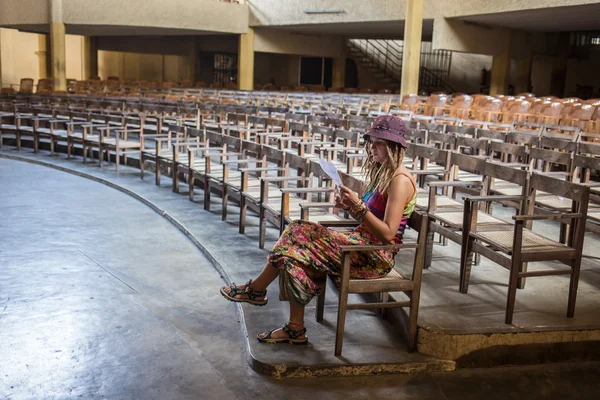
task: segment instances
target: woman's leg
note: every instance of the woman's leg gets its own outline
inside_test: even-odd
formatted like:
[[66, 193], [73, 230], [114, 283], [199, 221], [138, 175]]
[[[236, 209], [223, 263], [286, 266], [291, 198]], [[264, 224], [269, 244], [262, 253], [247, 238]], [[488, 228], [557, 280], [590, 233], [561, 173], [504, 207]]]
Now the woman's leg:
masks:
[[[266, 290], [269, 285], [276, 279], [279, 274], [279, 270], [273, 266], [269, 263], [267, 263], [261, 272], [256, 278], [252, 280], [251, 286], [251, 290], [262, 291]], [[240, 294], [234, 297], [236, 298], [243, 299], [249, 296], [246, 294]], [[222, 288], [227, 294], [232, 289], [227, 286]], [[241, 285], [236, 285], [241, 289], [245, 289], [245, 284]], [[256, 297], [257, 300], [261, 300], [265, 297]]]
[[[289, 304], [290, 314], [288, 325], [291, 330], [298, 331], [302, 330], [304, 327], [304, 316], [305, 306], [296, 305], [290, 302]], [[284, 338], [288, 338], [290, 336], [280, 328], [276, 330], [271, 334], [271, 338], [276, 339]], [[267, 336], [268, 332], [260, 333], [258, 337], [264, 338]], [[303, 335], [299, 336], [298, 339], [301, 339], [305, 337], [304, 333]]]

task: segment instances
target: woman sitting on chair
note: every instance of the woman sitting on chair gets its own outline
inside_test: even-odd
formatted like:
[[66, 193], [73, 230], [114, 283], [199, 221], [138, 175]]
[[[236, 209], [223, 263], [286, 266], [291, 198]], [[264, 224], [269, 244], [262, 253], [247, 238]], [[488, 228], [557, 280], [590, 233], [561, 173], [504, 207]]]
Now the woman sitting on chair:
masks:
[[[266, 265], [260, 275], [243, 285], [232, 284], [221, 288], [221, 294], [230, 301], [248, 303], [260, 306], [267, 304], [266, 289], [279, 275], [280, 299], [289, 302], [290, 312], [289, 320], [283, 327], [258, 334], [258, 341], [270, 343], [306, 343], [308, 339], [304, 325], [304, 309], [312, 298], [320, 294], [328, 274], [339, 276], [342, 269], [342, 253], [339, 246], [350, 245], [375, 245], [401, 243], [403, 233], [416, 201], [416, 185], [410, 173], [402, 163], [406, 149], [405, 126], [401, 118], [390, 116], [380, 116], [373, 124], [371, 128], [364, 136], [367, 157], [362, 168], [370, 180], [367, 192], [361, 201], [353, 191], [344, 186], [339, 187], [340, 191], [335, 200], [337, 207], [348, 211], [361, 224], [351, 232], [341, 232], [326, 228], [318, 224], [300, 220], [292, 222], [283, 233], [268, 256]], [[352, 253], [350, 271], [352, 279], [368, 279], [384, 277], [393, 268], [396, 251], [383, 250], [363, 253]]]

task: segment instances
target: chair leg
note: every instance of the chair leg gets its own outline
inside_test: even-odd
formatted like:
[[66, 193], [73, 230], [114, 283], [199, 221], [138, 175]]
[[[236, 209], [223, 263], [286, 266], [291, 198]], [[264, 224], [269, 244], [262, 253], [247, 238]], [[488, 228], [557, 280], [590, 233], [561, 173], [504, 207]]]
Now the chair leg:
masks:
[[324, 311], [326, 292], [326, 284], [327, 282], [325, 281], [322, 291], [317, 298], [316, 313], [316, 321], [320, 323], [323, 321]]
[[264, 249], [266, 230], [266, 224], [263, 207], [260, 204], [259, 219], [259, 247], [260, 249]]
[[568, 318], [573, 318], [574, 316], [577, 294], [578, 284], [580, 272], [581, 258], [580, 257], [573, 261], [572, 270], [569, 288], [568, 306], [567, 315]]
[[118, 148], [116, 148], [115, 151], [115, 156], [116, 170], [118, 173], [120, 161], [120, 156]]
[[[526, 279], [525, 277], [520, 277], [522, 278], [518, 278], [518, 282], [517, 285], [518, 289], [525, 289]], [[520, 272], [526, 272], [528, 267], [528, 264], [526, 263], [521, 263], [520, 270]]]
[[240, 212], [239, 229], [239, 233], [244, 235], [245, 231], [245, 227], [247, 208], [246, 199], [244, 195], [240, 193]]
[[193, 172], [190, 171], [188, 175], [188, 190], [189, 200], [192, 201], [194, 200], [194, 190], [195, 180]]
[[223, 184], [222, 199], [222, 215], [221, 217], [222, 221], [226, 221], [227, 217], [228, 205], [228, 192], [227, 185]]
[[473, 261], [472, 242], [471, 238], [467, 238], [467, 239], [463, 241], [463, 245], [461, 247], [460, 276], [460, 280], [459, 289], [460, 293], [468, 293], [468, 290], [470, 279], [471, 270]]
[[[381, 303], [387, 303], [389, 299], [389, 293], [387, 292], [381, 292], [380, 295], [380, 299]], [[388, 315], [388, 308], [381, 308], [380, 311], [380, 313], [383, 319], [387, 319]]]
[[208, 177], [205, 177], [204, 180], [204, 188], [203, 186], [204, 192], [204, 210], [209, 211], [210, 211], [210, 200], [211, 196], [210, 189], [210, 185]]
[[409, 352], [413, 352], [417, 349], [418, 335], [417, 337], [418, 329], [418, 318], [419, 298], [415, 296], [415, 292], [411, 292], [410, 295], [411, 300], [410, 301], [409, 329], [408, 346]]
[[98, 151], [99, 161], [99, 165], [101, 169], [103, 166], [104, 152], [101, 146], [99, 146]]
[[160, 170], [160, 161], [158, 157], [156, 158], [155, 167], [155, 184], [156, 186], [160, 186], [161, 171]]
[[428, 228], [426, 239], [425, 259], [424, 268], [426, 269], [430, 267], [432, 262], [432, 258], [434, 242], [434, 232], [432, 231]]
[[140, 153], [140, 179], [143, 180], [144, 178], [144, 158], [143, 153]]
[[506, 324], [512, 324], [513, 317], [516, 299], [516, 295], [518, 284], [518, 276], [520, 268], [520, 258], [518, 254], [513, 254], [512, 264], [511, 265], [509, 285], [508, 288], [507, 305], [505, 321]]
[[345, 321], [347, 309], [348, 293], [348, 288], [342, 286], [340, 289], [338, 312], [337, 325], [336, 329], [335, 356], [341, 356], [343, 342], [343, 338], [345, 326]]

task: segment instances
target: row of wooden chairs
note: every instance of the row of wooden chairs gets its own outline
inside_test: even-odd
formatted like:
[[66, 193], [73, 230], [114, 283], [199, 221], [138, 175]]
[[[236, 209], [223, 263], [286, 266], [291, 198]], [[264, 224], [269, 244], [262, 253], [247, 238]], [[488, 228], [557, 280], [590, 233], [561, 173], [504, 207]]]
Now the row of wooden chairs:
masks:
[[[237, 157], [244, 153], [244, 142], [247, 147], [246, 154], [257, 154], [259, 148], [270, 148], [273, 153], [266, 158], [266, 163], [263, 157], [256, 158], [254, 164], [259, 165], [258, 160], [261, 160], [261, 166], [254, 170], [250, 169], [244, 171], [244, 167], [241, 167], [235, 182], [239, 179], [240, 185], [248, 179], [248, 174], [257, 173], [268, 173], [268, 169], [270, 164], [278, 165], [277, 156], [275, 154], [280, 154], [279, 158], [288, 157], [295, 155], [300, 155], [301, 151], [305, 146], [299, 144], [295, 150], [293, 145], [291, 148], [280, 148], [281, 144], [274, 148], [270, 140], [272, 139], [276, 142], [282, 143], [276, 136], [266, 141], [265, 142], [263, 133], [269, 136], [273, 134], [279, 134], [280, 138], [284, 137], [283, 133], [283, 129], [289, 129], [295, 123], [303, 123], [301, 122], [292, 122], [288, 120], [288, 127], [282, 126], [280, 133], [276, 127], [267, 128], [268, 122], [264, 124], [264, 128], [260, 129], [246, 126], [241, 130], [237, 119], [228, 115], [224, 119], [215, 112], [211, 115], [206, 115], [200, 129], [187, 127], [182, 122], [183, 128], [177, 128], [184, 131], [189, 131], [187, 135], [182, 134], [183, 140], [180, 144], [176, 144], [180, 142], [171, 143], [174, 149], [180, 146], [187, 147], [186, 151], [173, 151], [170, 162], [172, 171], [176, 171], [173, 177], [177, 177], [182, 173], [187, 174], [189, 182], [193, 182], [189, 193], [193, 195], [193, 188], [197, 178], [200, 182], [204, 182], [205, 196], [210, 196], [211, 188], [211, 184], [221, 188], [220, 192], [224, 198], [229, 198], [227, 193], [240, 193], [235, 184], [228, 186], [232, 191], [222, 189], [223, 182], [227, 182], [227, 178], [232, 174], [228, 165], [239, 165]], [[505, 151], [503, 155], [499, 155], [498, 145], [491, 150], [484, 150], [479, 146], [472, 145], [468, 150], [464, 150], [469, 146], [463, 143], [460, 147], [457, 143], [451, 144], [447, 138], [453, 138], [454, 140], [463, 139], [471, 139], [471, 141], [484, 138], [482, 133], [486, 129], [472, 128], [473, 132], [477, 132], [477, 137], [472, 136], [470, 137], [463, 132], [453, 133], [449, 128], [452, 126], [446, 125], [446, 131], [429, 131], [425, 129], [416, 128], [411, 130], [411, 139], [414, 143], [409, 148], [409, 159], [420, 158], [414, 156], [426, 151], [427, 157], [420, 155], [421, 161], [415, 164], [421, 166], [428, 165], [430, 166], [440, 164], [438, 170], [428, 168], [414, 169], [418, 175], [429, 176], [444, 177], [438, 185], [444, 187], [468, 187], [469, 181], [465, 181], [459, 185], [455, 183], [450, 184], [445, 182], [457, 182], [449, 178], [457, 175], [446, 172], [457, 168], [463, 171], [469, 171], [473, 174], [483, 176], [481, 171], [487, 171], [486, 168], [491, 169], [488, 165], [493, 166], [496, 160], [504, 160], [507, 164], [501, 167], [508, 168], [509, 174], [499, 175], [506, 180], [506, 176], [519, 175], [524, 175], [514, 171], [522, 171], [516, 168], [516, 164], [524, 165], [530, 165], [526, 163], [517, 163], [513, 160], [508, 159], [508, 155], [513, 155], [513, 151]], [[331, 147], [337, 147], [337, 144], [328, 139], [322, 140], [328, 137], [321, 128], [316, 128], [321, 125], [313, 124], [308, 124], [309, 136], [304, 128], [296, 131], [296, 133], [288, 132], [288, 136], [297, 136], [297, 143], [308, 143], [313, 142], [312, 145], [319, 145], [321, 149], [325, 148], [330, 146], [325, 146], [323, 142], [330, 142]], [[540, 172], [532, 171], [525, 171], [530, 182], [535, 182], [535, 186], [529, 186], [535, 188], [535, 192], [543, 192], [556, 195], [560, 197], [565, 197], [565, 192], [553, 193], [557, 190], [552, 188], [559, 180], [553, 177], [551, 181], [547, 181], [546, 176]], [[438, 209], [437, 207], [449, 201], [436, 198], [439, 191], [433, 191], [433, 195], [430, 188], [430, 192], [426, 199], [428, 200], [425, 204], [421, 203], [420, 207], [426, 207], [428, 214], [434, 220], [435, 224], [427, 224], [433, 226], [431, 231], [437, 232], [435, 226], [439, 225], [438, 221], [442, 220], [444, 216], [440, 217], [437, 213]], [[286, 216], [288, 212], [284, 206], [290, 207], [291, 202], [289, 196], [281, 195], [281, 199], [288, 198], [275, 203], [280, 204], [282, 208], [279, 209], [279, 213], [273, 213], [279, 217], [272, 218], [271, 221], [282, 228], [285, 224], [286, 219], [282, 216]], [[286, 176], [290, 176], [290, 165], [294, 165], [298, 170], [307, 169], [305, 162], [303, 165], [301, 159], [315, 160], [317, 157], [304, 155], [304, 157], [296, 158], [298, 160], [297, 164], [290, 163], [287, 167], [276, 166], [273, 173], [281, 173]], [[571, 233], [579, 236], [569, 236], [570, 240], [565, 240], [565, 246], [581, 243], [575, 239], [581, 237], [581, 230], [585, 228], [585, 223], [581, 228], [582, 224], [579, 222], [571, 224]], [[276, 207], [261, 207], [257, 211], [260, 215], [262, 212], [261, 221], [261, 232], [263, 227], [272, 215], [270, 214]], [[336, 149], [342, 158], [345, 157], [352, 159], [351, 155], [359, 155], [357, 145], [352, 146], [344, 146], [348, 148], [343, 150]], [[262, 197], [262, 206], [266, 205], [264, 201], [266, 198], [268, 205], [269, 193], [269, 187], [262, 182], [267, 178], [266, 176], [261, 180], [259, 193]], [[261, 203], [256, 201], [256, 185], [259, 183], [255, 183], [254, 196], [240, 197], [239, 199], [240, 203], [244, 202], [254, 205]], [[511, 268], [511, 283], [514, 274], [519, 282], [529, 276], [538, 276], [536, 275], [527, 275], [528, 273], [521, 268], [516, 274]], [[587, 187], [578, 183], [565, 182], [574, 186], [578, 190], [574, 190], [573, 187], [569, 187], [571, 191], [566, 194], [580, 192]], [[507, 142], [509, 135], [507, 134], [503, 142], [499, 142], [497, 138], [486, 140], [489, 146], [499, 143], [509, 145], [514, 143]], [[346, 170], [345, 179], [360, 181], [360, 177], [354, 174], [354, 170]], [[468, 236], [469, 240], [473, 242], [472, 245], [476, 247], [475, 245], [479, 246], [483, 240], [477, 236]], [[484, 159], [484, 164], [476, 168], [470, 167], [467, 165], [480, 163], [482, 154], [488, 156], [488, 159]], [[209, 160], [214, 159], [218, 161], [217, 165], [219, 170], [223, 172], [211, 177], [211, 174], [214, 174], [214, 163]], [[306, 178], [305, 173], [296, 173], [295, 175], [300, 182], [304, 178]], [[440, 160], [447, 160], [449, 156], [452, 161], [451, 168], [445, 164]], [[575, 204], [584, 203], [581, 197], [571, 199]], [[511, 265], [515, 264], [514, 268], [518, 268], [523, 261], [515, 263], [511, 257]], [[570, 296], [569, 305], [569, 311], [574, 307], [574, 301]], [[572, 216], [579, 221], [582, 219], [581, 212], [573, 213], [580, 216]], [[464, 272], [460, 275], [465, 275], [468, 269], [461, 264], [461, 271]], [[213, 153], [209, 150], [211, 147], [211, 139], [213, 144], [212, 148], [217, 148], [220, 150]], [[191, 141], [192, 148], [190, 149], [190, 144], [186, 144], [189, 140], [189, 135], [196, 138]], [[513, 237], [523, 237], [522, 228], [521, 226], [521, 233], [515, 233]], [[470, 161], [462, 163], [461, 159], [465, 157], [471, 157]], [[302, 208], [296, 203], [294, 210], [298, 211], [298, 206], [300, 209], [300, 213], [302, 216]], [[523, 184], [523, 178], [515, 178], [518, 184]], [[474, 250], [485, 254], [483, 248], [478, 247]], [[174, 187], [178, 186], [178, 178], [174, 178]], [[196, 163], [200, 156], [203, 161], [198, 166]], [[276, 175], [272, 177], [278, 183], [277, 179], [283, 176]], [[510, 294], [509, 299], [514, 303], [514, 295]], [[575, 265], [570, 265], [573, 272], [578, 267]], [[470, 204], [480, 200], [476, 199], [466, 202]], [[441, 152], [442, 156], [432, 156], [437, 152]], [[463, 279], [461, 276], [461, 290], [464, 286]], [[240, 229], [243, 230], [244, 223], [240, 222]], [[244, 136], [240, 139], [240, 131], [244, 132]], [[557, 183], [558, 187], [564, 187], [563, 183]], [[497, 247], [490, 246], [494, 251], [498, 251]], [[443, 147], [454, 147], [454, 149], [444, 149]], [[354, 161], [360, 160], [360, 157], [354, 157]], [[575, 277], [575, 272], [572, 273], [572, 282]], [[487, 176], [492, 176], [492, 172], [487, 172]], [[325, 204], [320, 207], [330, 207], [330, 205]], [[531, 207], [532, 202], [530, 200], [527, 204]], [[516, 135], [513, 135], [511, 140], [515, 140]], [[524, 204], [523, 199], [520, 199], [520, 204]], [[447, 220], [441, 224], [442, 225], [447, 225]], [[507, 321], [508, 319], [508, 310], [510, 310], [510, 303], [507, 312]], [[423, 135], [427, 135], [427, 138], [421, 139]], [[332, 154], [334, 152], [324, 151], [328, 154]], [[461, 151], [468, 153], [467, 155], [461, 154]], [[449, 218], [451, 214], [446, 214], [445, 217]], [[253, 131], [249, 131], [243, 129], [255, 129]], [[251, 146], [255, 146], [254, 150], [250, 150]], [[534, 146], [527, 147], [523, 144], [523, 148], [529, 148]], [[497, 135], [499, 134], [496, 130], [493, 134]], [[321, 176], [319, 179], [328, 180]], [[212, 130], [214, 137], [210, 137]], [[535, 136], [530, 133], [526, 133], [530, 136]], [[210, 203], [205, 201], [205, 206]], [[175, 139], [178, 136], [172, 134]], [[579, 165], [580, 170], [584, 167]], [[540, 175], [535, 179], [532, 177]], [[484, 185], [482, 186], [490, 187], [490, 185]], [[538, 137], [538, 144], [541, 139]], [[508, 201], [507, 198], [501, 201]], [[548, 246], [548, 242], [543, 242]], [[584, 156], [577, 155], [579, 158]], [[585, 175], [590, 176], [589, 172]], [[194, 133], [193, 129], [198, 131]], [[207, 143], [207, 134], [209, 137]], [[318, 141], [322, 143], [313, 143]], [[323, 189], [317, 189], [318, 192]], [[557, 218], [555, 215], [551, 218]], [[522, 219], [523, 222], [528, 219]], [[509, 133], [515, 134], [514, 131]], [[312, 161], [312, 165], [316, 164]], [[433, 203], [430, 199], [434, 199]], [[489, 199], [485, 201], [493, 201]], [[226, 210], [226, 206], [222, 208]], [[473, 232], [477, 232], [476, 228]], [[561, 151], [556, 152], [561, 154]], [[443, 194], [444, 190], [440, 193]], [[324, 193], [328, 193], [326, 190]], [[348, 149], [355, 148], [352, 150]], [[482, 177], [480, 180], [483, 181]], [[260, 169], [265, 168], [265, 170]]]

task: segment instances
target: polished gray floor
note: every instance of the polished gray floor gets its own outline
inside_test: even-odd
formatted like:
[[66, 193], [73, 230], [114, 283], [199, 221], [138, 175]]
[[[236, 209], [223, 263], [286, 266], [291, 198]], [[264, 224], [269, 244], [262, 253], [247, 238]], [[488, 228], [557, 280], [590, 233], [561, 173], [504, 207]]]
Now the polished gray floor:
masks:
[[224, 282], [211, 264], [188, 239], [158, 214], [132, 198], [100, 184], [61, 172], [25, 163], [0, 159], [0, 399], [227, 399], [390, 398], [443, 399], [518, 398], [595, 398], [600, 389], [598, 363], [559, 364], [547, 366], [469, 370], [401, 376], [275, 380], [258, 375], [248, 367], [237, 313], [233, 305], [222, 300], [215, 289]]

